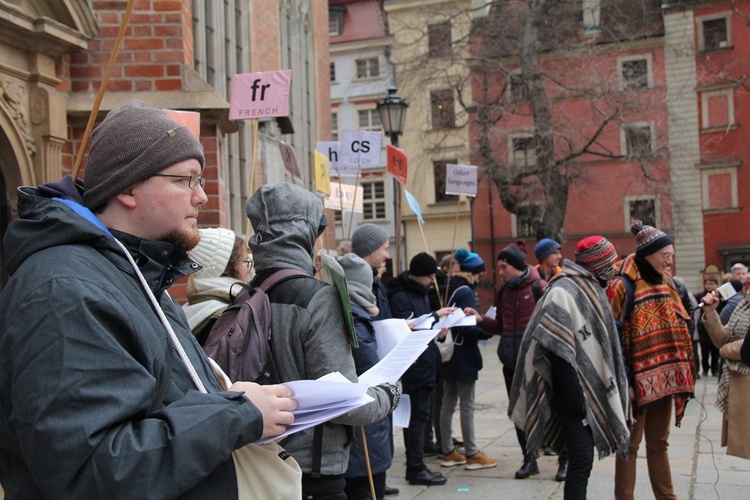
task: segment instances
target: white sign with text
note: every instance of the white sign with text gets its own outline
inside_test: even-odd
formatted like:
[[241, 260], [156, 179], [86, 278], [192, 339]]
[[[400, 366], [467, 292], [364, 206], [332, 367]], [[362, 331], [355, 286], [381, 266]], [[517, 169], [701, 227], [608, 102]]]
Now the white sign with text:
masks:
[[477, 167], [473, 165], [449, 164], [446, 164], [446, 185], [445, 194], [450, 195], [458, 195], [463, 194], [469, 196], [476, 197], [477, 193]]

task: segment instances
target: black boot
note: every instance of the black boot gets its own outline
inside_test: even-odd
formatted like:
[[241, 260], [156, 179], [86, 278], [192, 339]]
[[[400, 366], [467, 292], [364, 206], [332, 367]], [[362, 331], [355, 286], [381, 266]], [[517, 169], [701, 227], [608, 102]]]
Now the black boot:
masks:
[[558, 470], [554, 479], [559, 482], [562, 482], [566, 480], [568, 467], [568, 459], [559, 458], [558, 461]]
[[536, 458], [532, 456], [525, 458], [522, 466], [515, 474], [515, 479], [526, 479], [533, 475], [539, 474], [539, 471], [537, 463]]
[[435, 473], [424, 467], [407, 467], [407, 474], [409, 485], [424, 485], [433, 486], [446, 484], [447, 478], [440, 473]]

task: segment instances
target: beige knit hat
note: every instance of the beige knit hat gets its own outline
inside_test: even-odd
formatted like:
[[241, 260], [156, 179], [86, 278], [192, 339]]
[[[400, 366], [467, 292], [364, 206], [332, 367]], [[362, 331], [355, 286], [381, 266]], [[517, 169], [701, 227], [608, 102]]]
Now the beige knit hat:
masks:
[[236, 237], [235, 233], [231, 230], [224, 228], [216, 227], [218, 228], [203, 228], [199, 229], [201, 239], [197, 246], [192, 249], [189, 253], [189, 257], [194, 261], [204, 268], [191, 276], [197, 279], [217, 278], [221, 276], [226, 268], [230, 260]]

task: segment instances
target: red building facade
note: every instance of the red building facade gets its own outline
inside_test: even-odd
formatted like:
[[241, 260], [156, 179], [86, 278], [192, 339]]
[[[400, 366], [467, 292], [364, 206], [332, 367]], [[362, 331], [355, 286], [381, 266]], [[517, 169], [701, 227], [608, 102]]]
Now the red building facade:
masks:
[[[658, 7], [643, 7], [636, 11], [607, 12], [602, 1], [602, 11], [593, 20], [585, 16], [580, 3], [571, 9], [570, 4], [547, 16], [556, 19], [554, 34], [540, 30], [541, 49], [537, 54], [554, 133], [554, 157], [569, 184], [566, 206], [551, 209], [566, 211], [561, 233], [541, 235], [562, 241], [564, 257], [572, 259], [576, 243], [585, 236], [599, 233], [611, 240], [622, 255], [634, 251], [635, 242], [629, 226], [638, 217], [671, 233], [674, 227], [670, 183], [669, 146], [664, 45], [664, 27]], [[492, 81], [504, 115], [488, 132], [493, 153], [500, 167], [512, 173], [538, 168], [532, 107], [520, 70], [519, 45], [510, 42], [493, 54], [503, 68], [491, 74], [492, 78], [477, 77], [475, 82]], [[537, 264], [532, 250], [539, 236], [529, 218], [539, 215], [515, 216], [502, 206], [498, 187], [484, 175], [473, 205], [475, 248], [488, 262], [494, 263], [496, 255], [503, 247], [519, 238], [526, 239], [529, 264]], [[527, 12], [497, 9], [475, 33], [485, 33], [488, 29], [502, 33], [513, 33], [519, 40]], [[520, 203], [534, 206], [544, 195], [534, 177], [524, 178], [526, 185], [507, 188], [531, 193]], [[491, 303], [491, 289], [497, 282], [487, 279], [480, 297], [485, 304]], [[475, 162], [481, 168], [483, 160], [476, 142], [472, 146]], [[482, 135], [484, 125], [473, 122], [471, 138]], [[475, 105], [477, 96], [486, 95], [486, 89], [474, 87]]]

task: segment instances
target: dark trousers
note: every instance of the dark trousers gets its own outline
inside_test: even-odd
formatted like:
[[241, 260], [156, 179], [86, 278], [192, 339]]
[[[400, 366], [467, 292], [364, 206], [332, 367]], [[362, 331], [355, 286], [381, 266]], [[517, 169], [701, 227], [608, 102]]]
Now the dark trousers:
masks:
[[424, 440], [425, 428], [429, 421], [430, 413], [432, 386], [427, 388], [423, 387], [409, 388], [405, 387], [403, 392], [410, 395], [411, 416], [409, 427], [404, 429], [404, 438], [407, 460], [407, 467], [412, 468], [422, 468], [426, 467], [424, 463]]
[[346, 483], [343, 475], [333, 475], [314, 477], [310, 474], [303, 473], [302, 478], [302, 498], [308, 500], [347, 500], [347, 496], [344, 491]]
[[564, 500], [571, 500], [586, 499], [588, 481], [593, 466], [594, 454], [594, 444], [593, 437], [590, 427], [582, 425], [582, 415], [572, 415], [562, 408], [558, 408], [558, 414], [561, 424], [562, 432], [566, 439], [566, 454], [568, 461], [568, 466], [564, 489]]
[[[369, 480], [369, 477], [356, 477], [354, 478], [346, 478], [346, 483], [345, 492], [348, 500], [371, 500], [372, 498]], [[375, 474], [373, 474], [373, 480], [376, 497], [379, 500], [383, 498], [386, 484], [386, 472]]]
[[[514, 373], [514, 369], [503, 366], [503, 374], [505, 382], [506, 390], [509, 397], [510, 395]], [[526, 443], [525, 431], [516, 426], [515, 428], [518, 441], [521, 448], [524, 458], [527, 458]]]
[[428, 423], [425, 427], [425, 436], [424, 440], [425, 444], [436, 442], [437, 448], [440, 448], [441, 436], [440, 415], [442, 404], [444, 390], [442, 380], [439, 380], [433, 389], [431, 395], [430, 415], [429, 416]]
[[708, 374], [710, 368], [711, 374], [718, 375], [719, 369], [718, 365], [719, 359], [719, 349], [711, 342], [710, 338], [707, 339], [701, 338], [700, 342], [701, 348], [703, 373]]

